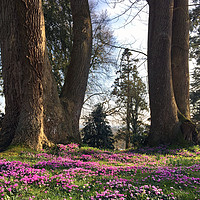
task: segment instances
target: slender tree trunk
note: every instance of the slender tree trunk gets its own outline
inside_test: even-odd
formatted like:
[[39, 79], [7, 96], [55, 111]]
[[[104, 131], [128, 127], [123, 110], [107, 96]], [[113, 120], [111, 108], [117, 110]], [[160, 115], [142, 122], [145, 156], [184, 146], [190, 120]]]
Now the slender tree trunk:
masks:
[[173, 135], [173, 129], [178, 122], [177, 112], [177, 108], [174, 96], [172, 84], [171, 67], [171, 51], [172, 29], [173, 5], [174, 0], [149, 0], [149, 20], [148, 43], [148, 68], [149, 90], [150, 101], [151, 119], [151, 125], [149, 139], [149, 144], [154, 145], [164, 143], [170, 143], [172, 139]]
[[[77, 120], [74, 124], [74, 114], [75, 110], [68, 107], [66, 111], [62, 105], [59, 98], [55, 81], [52, 75], [51, 68], [46, 51], [45, 28], [41, 0], [32, 0], [28, 1], [20, 0], [1, 0], [0, 4], [1, 8], [0, 19], [2, 28], [1, 31], [1, 44], [3, 68], [3, 73], [5, 93], [6, 110], [5, 118], [0, 136], [0, 150], [6, 147], [10, 144], [22, 144], [35, 149], [41, 149], [44, 144], [49, 145], [52, 143], [66, 143], [72, 141], [80, 141], [80, 137], [78, 133], [73, 131], [78, 127]], [[73, 71], [73, 69], [69, 69], [68, 84], [74, 85], [69, 89], [68, 93], [76, 94], [80, 90], [78, 82], [87, 82], [87, 70], [80, 66], [81, 70], [77, 67], [77, 71]], [[80, 23], [90, 21], [87, 1], [81, 1], [82, 9], [87, 11], [78, 14], [82, 20]], [[89, 37], [91, 41], [91, 31], [87, 32], [87, 26], [90, 22], [86, 22], [83, 27], [82, 32], [86, 32], [85, 37]], [[80, 98], [77, 97], [78, 100], [74, 103], [79, 110], [76, 112], [80, 112], [81, 107]], [[78, 35], [74, 34], [74, 45], [78, 50], [82, 46], [75, 46]], [[79, 27], [76, 20], [74, 20], [74, 33]], [[85, 58], [89, 60], [90, 55], [89, 51], [83, 51], [83, 55], [88, 54]], [[76, 19], [78, 13], [73, 12], [74, 18]], [[89, 45], [83, 43], [89, 50], [90, 41]], [[77, 5], [75, 4], [72, 7], [73, 11]], [[75, 54], [71, 57], [78, 57]], [[78, 1], [73, 1], [73, 3], [78, 3]], [[81, 53], [77, 55], [83, 57]], [[68, 96], [65, 97], [67, 102]], [[78, 71], [82, 71], [81, 75]], [[82, 96], [85, 94], [82, 91]], [[73, 53], [77, 53], [75, 50]], [[84, 88], [80, 88], [84, 91]], [[76, 78], [76, 73], [78, 78]]]
[[180, 111], [186, 118], [190, 119], [189, 98], [189, 66], [188, 62], [189, 44], [189, 17], [188, 4], [188, 0], [174, 0], [174, 9], [173, 13], [172, 30], [172, 49], [171, 53], [172, 57], [172, 67], [173, 87], [176, 101], [178, 108]]
[[76, 137], [80, 140], [79, 127], [79, 120], [84, 99], [87, 83], [90, 66], [90, 62], [92, 43], [92, 31], [88, 1], [86, 0], [71, 0], [71, 5], [74, 27], [73, 32], [74, 36], [72, 52], [71, 60], [69, 68], [66, 75], [65, 82], [61, 95], [61, 99], [66, 111], [68, 112], [67, 115], [70, 116], [70, 120], [72, 121], [72, 125], [73, 131]]
[[[131, 130], [130, 125], [131, 121], [129, 120], [131, 120], [130, 105], [130, 100], [131, 100], [129, 95], [131, 94], [128, 92], [127, 104], [127, 109], [126, 124], [127, 125], [126, 132], [126, 149], [130, 148], [131, 146]], [[129, 91], [129, 85], [128, 87], [128, 91]]]
[[131, 103], [130, 87], [130, 65], [129, 56], [127, 53], [126, 57], [127, 55], [127, 62], [128, 60], [127, 66], [128, 64], [127, 81], [127, 106], [126, 121], [127, 128], [126, 129], [127, 133], [126, 131], [126, 149], [130, 148], [131, 146], [131, 127], [130, 129], [131, 117], [130, 109]]
[[139, 107], [139, 103], [137, 101], [136, 99], [134, 113], [132, 115], [133, 120], [132, 124], [133, 130], [133, 134], [136, 136], [138, 134], [138, 130], [139, 124], [138, 119]]

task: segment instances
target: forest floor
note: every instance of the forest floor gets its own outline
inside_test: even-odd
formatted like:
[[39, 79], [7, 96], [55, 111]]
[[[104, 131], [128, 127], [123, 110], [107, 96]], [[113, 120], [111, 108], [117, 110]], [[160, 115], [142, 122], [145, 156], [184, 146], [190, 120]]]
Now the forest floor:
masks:
[[189, 200], [200, 199], [200, 146], [195, 146], [184, 149], [171, 149], [166, 146], [162, 146], [155, 148], [141, 148], [136, 150], [130, 149], [126, 151], [114, 151], [103, 150], [87, 147], [80, 147], [74, 143], [67, 145], [58, 145], [53, 148], [36, 152], [19, 147], [13, 147], [4, 152], [0, 153], [0, 200], [9, 199], [25, 199], [29, 200], [36, 199], [50, 199], [54, 200], [69, 199], [77, 200], [86, 199], [96, 200], [113, 199], [125, 200], [135, 199], [139, 200], [154, 199], [158, 200], [178, 199], [182, 200], [187, 199]]

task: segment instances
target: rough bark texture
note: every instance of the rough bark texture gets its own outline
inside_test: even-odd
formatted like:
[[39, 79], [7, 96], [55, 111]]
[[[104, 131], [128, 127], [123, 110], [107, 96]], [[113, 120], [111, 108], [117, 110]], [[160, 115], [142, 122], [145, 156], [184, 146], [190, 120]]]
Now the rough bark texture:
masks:
[[[56, 139], [65, 142], [67, 141], [67, 134], [60, 130], [61, 132], [56, 131], [56, 137], [52, 136], [53, 130], [61, 126], [62, 121], [58, 122], [58, 116], [61, 117], [59, 112], [61, 105], [58, 98], [58, 94], [51, 97], [53, 92], [56, 94], [56, 88], [52, 87], [53, 82], [51, 78], [51, 71], [46, 54], [45, 31], [43, 14], [40, 0], [24, 1], [6, 0], [2, 0], [1, 8], [3, 12], [1, 13], [2, 25], [3, 29], [2, 34], [1, 47], [2, 51], [3, 73], [5, 94], [6, 112], [0, 139], [0, 147], [7, 147], [12, 141], [12, 144], [23, 144], [39, 150], [44, 143], [51, 143], [47, 138], [47, 127], [48, 127], [48, 135], [51, 139], [53, 138], [52, 142], [57, 142]], [[48, 112], [47, 115], [46, 107], [51, 105], [52, 121]], [[47, 121], [51, 121], [51, 126], [47, 126], [46, 127]], [[60, 107], [55, 111], [55, 107]], [[53, 128], [52, 124], [56, 125]]]
[[183, 115], [187, 118], [190, 119], [189, 98], [189, 66], [188, 62], [189, 44], [189, 19], [188, 4], [188, 0], [174, 0], [174, 9], [173, 13], [172, 30], [172, 67], [173, 87], [176, 101], [178, 108]]
[[[0, 0], [1, 11], [0, 15], [2, 24], [1, 35], [1, 44], [5, 93], [6, 108], [5, 109], [6, 113], [5, 118], [0, 136], [0, 150], [6, 147], [10, 144], [23, 144], [35, 149], [41, 149], [44, 144], [50, 145], [52, 143], [66, 143], [72, 141], [80, 141], [79, 133], [74, 134], [74, 126], [78, 127], [78, 124], [74, 124], [72, 115], [75, 110], [70, 111], [71, 107], [68, 107], [66, 112], [58, 96], [56, 84], [51, 72], [51, 67], [49, 63], [46, 49], [45, 30], [44, 19], [42, 9], [41, 0]], [[80, 91], [79, 82], [87, 82], [86, 78], [88, 73], [87, 71], [80, 74], [78, 69], [85, 70], [81, 65], [73, 68], [69, 72], [68, 78], [69, 92], [75, 96]], [[85, 13], [79, 13], [83, 20], [90, 21], [88, 14], [89, 8]], [[81, 108], [80, 97], [77, 101], [72, 103], [77, 104], [78, 114]], [[67, 98], [69, 98], [69, 105], [72, 105], [70, 97], [66, 95], [64, 99], [68, 102]], [[82, 54], [89, 54], [85, 59], [89, 59], [90, 55], [86, 50]], [[81, 8], [88, 7], [87, 0]], [[75, 21], [74, 28], [79, 28]], [[83, 50], [80, 45], [75, 48]], [[80, 29], [85, 33], [86, 29]], [[75, 40], [74, 44], [77, 44]], [[74, 58], [72, 58], [72, 64]]]
[[92, 44], [92, 29], [91, 25], [89, 8], [87, 0], [71, 0], [71, 7], [73, 19], [74, 26], [73, 32], [74, 36], [72, 52], [71, 60], [70, 65], [67, 71], [65, 82], [61, 95], [61, 99], [66, 111], [68, 112], [68, 117], [69, 115], [72, 122], [73, 132], [80, 141], [79, 126], [79, 120], [84, 99], [87, 83], [90, 65], [91, 50]]
[[170, 143], [173, 137], [173, 128], [177, 125], [178, 121], [177, 112], [177, 107], [175, 101], [172, 84], [171, 71], [171, 51], [172, 29], [173, 5], [173, 0], [149, 0], [149, 21], [148, 44], [148, 68], [149, 90], [150, 101], [151, 119], [151, 126], [149, 138], [149, 144], [153, 145], [165, 143]]

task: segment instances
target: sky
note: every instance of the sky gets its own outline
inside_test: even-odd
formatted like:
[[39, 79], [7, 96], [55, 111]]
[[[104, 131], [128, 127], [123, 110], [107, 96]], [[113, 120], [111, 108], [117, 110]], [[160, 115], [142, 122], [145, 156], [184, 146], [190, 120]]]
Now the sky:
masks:
[[[107, 5], [106, 0], [99, 0], [99, 8], [98, 6], [99, 11], [103, 10], [107, 10], [108, 13], [111, 20], [111, 28], [113, 29], [116, 39], [119, 43], [121, 46], [136, 50], [143, 51], [141, 52], [147, 53], [147, 44], [148, 24], [148, 6], [145, 0], [137, 1], [139, 2], [134, 5], [133, 4], [133, 9], [129, 9], [131, 4], [129, 0], [123, 0], [123, 3], [116, 3], [118, 4], [113, 3], [108, 4]], [[120, 15], [123, 15], [119, 17], [116, 17]], [[126, 14], [124, 12], [127, 10]], [[108, 1], [112, 2], [112, 0]], [[142, 57], [144, 58], [143, 54]]]
[[[130, 6], [130, 3], [125, 3], [126, 1], [125, 2], [121, 4], [111, 5], [106, 8], [112, 20], [112, 26], [114, 30], [114, 32], [117, 38], [122, 42], [128, 45], [130, 42], [130, 46], [134, 46], [138, 49], [142, 43], [142, 46], [146, 48], [147, 37], [148, 15], [148, 6], [146, 2], [147, 1], [142, 1], [139, 3], [135, 4], [132, 8], [133, 9], [128, 10]], [[118, 17], [117, 16], [119, 15], [122, 14], [122, 16]], [[124, 12], [127, 10], [126, 14]]]
[[[109, 14], [110, 19], [114, 19], [111, 22], [111, 26], [114, 31], [114, 34], [118, 42], [123, 46], [132, 49], [141, 51], [145, 53], [147, 53], [147, 49], [148, 27], [148, 8], [149, 8], [146, 0], [97, 0], [98, 2], [98, 8], [99, 12], [102, 10], [106, 10]], [[139, 69], [141, 73], [142, 74], [147, 75], [147, 68], [146, 64]], [[130, 7], [131, 3], [133, 3], [136, 2], [132, 7], [134, 9], [127, 9]], [[193, 64], [194, 63], [190, 62], [190, 68], [192, 69]], [[189, 0], [189, 4], [192, 5], [192, 0]], [[89, 1], [93, 2], [96, 0], [91, 0]], [[125, 13], [124, 12], [125, 10], [129, 10]], [[120, 3], [114, 3], [116, 2], [122, 2]], [[192, 6], [188, 7], [192, 9]], [[122, 16], [118, 17], [116, 17], [120, 15]]]
[[[108, 15], [111, 20], [110, 22], [111, 28], [114, 32], [114, 35], [118, 44], [117, 45], [127, 48], [131, 49], [138, 50], [147, 54], [147, 45], [148, 23], [148, 6], [145, 0], [138, 1], [135, 5], [132, 6], [132, 9], [130, 9], [130, 0], [124, 0], [123, 3], [118, 3], [116, 4], [109, 0], [110, 4], [106, 3], [106, 0], [98, 0], [98, 12], [101, 12], [103, 10], [107, 10]], [[140, 75], [143, 79], [143, 80], [147, 85], [147, 66], [146, 62], [138, 68]], [[112, 126], [118, 126], [120, 122], [119, 118], [113, 117], [108, 117], [109, 121]], [[146, 60], [146, 56], [136, 53], [132, 52], [135, 58], [141, 58], [140, 64]], [[113, 80], [112, 78], [108, 84], [108, 80], [105, 85], [113, 85], [114, 81], [116, 77], [115, 71], [114, 70]], [[121, 58], [121, 54], [123, 50], [116, 49], [116, 55], [114, 56]], [[144, 122], [149, 118], [149, 112], [144, 112]], [[88, 113], [87, 109], [84, 113]], [[111, 100], [110, 104], [114, 103]], [[148, 95], [147, 97], [147, 103], [148, 101]], [[95, 0], [90, 0], [93, 2]], [[119, 17], [117, 16], [122, 15]]]

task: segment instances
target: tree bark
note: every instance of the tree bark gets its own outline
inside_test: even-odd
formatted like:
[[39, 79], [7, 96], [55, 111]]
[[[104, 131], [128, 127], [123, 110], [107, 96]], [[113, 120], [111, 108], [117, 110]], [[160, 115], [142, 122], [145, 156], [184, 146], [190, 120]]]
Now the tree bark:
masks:
[[89, 8], [87, 0], [71, 0], [71, 6], [73, 21], [73, 28], [74, 26], [73, 32], [74, 36], [71, 60], [65, 79], [65, 83], [62, 90], [61, 95], [61, 99], [66, 111], [67, 111], [69, 116], [72, 123], [73, 132], [77, 139], [78, 137], [80, 141], [79, 126], [79, 122], [81, 111], [83, 105], [84, 99], [87, 83], [90, 66], [90, 62], [92, 46], [92, 28], [91, 24]]
[[150, 103], [151, 119], [151, 125], [149, 138], [148, 140], [149, 144], [153, 145], [170, 143], [173, 137], [173, 128], [177, 125], [178, 121], [177, 112], [177, 108], [174, 96], [172, 83], [171, 60], [171, 51], [172, 29], [173, 5], [174, 0], [149, 0], [149, 19], [148, 42], [148, 74]]
[[[78, 124], [73, 122], [73, 115], [75, 111], [69, 112], [70, 109], [65, 110], [59, 98], [55, 81], [52, 74], [47, 54], [46, 47], [45, 28], [41, 0], [2, 0], [0, 5], [1, 7], [1, 19], [3, 28], [1, 31], [1, 43], [3, 70], [3, 74], [5, 93], [6, 112], [0, 137], [0, 150], [11, 144], [22, 144], [35, 149], [41, 149], [43, 145], [50, 145], [53, 143], [66, 143], [72, 141], [80, 142], [80, 135], [73, 131], [78, 128]], [[71, 76], [68, 75], [68, 85], [73, 84], [73, 87], [66, 89], [70, 89], [69, 93], [76, 94], [74, 91], [79, 91], [79, 81], [82, 82], [86, 81], [87, 71], [77, 75], [80, 79], [73, 79], [79, 71], [72, 71], [72, 80], [70, 80]], [[79, 13], [83, 20], [80, 23], [86, 20], [91, 21], [88, 14], [89, 8], [83, 13]], [[81, 108], [79, 99], [73, 104], [78, 104], [79, 112]], [[82, 7], [82, 9], [88, 8], [87, 0]], [[87, 59], [89, 60], [90, 56], [89, 52], [84, 51], [83, 54], [88, 54]], [[79, 28], [75, 21], [74, 23], [74, 29]], [[77, 69], [86, 70], [82, 67], [78, 66]], [[74, 35], [74, 41], [78, 35]], [[68, 95], [64, 99], [68, 101]], [[81, 29], [83, 32], [88, 30]], [[86, 33], [85, 37], [89, 37]], [[82, 53], [78, 55], [82, 57]], [[82, 47], [77, 46], [77, 49]], [[77, 55], [73, 55], [75, 58]]]
[[148, 141], [149, 145], [154, 145], [162, 143], [177, 143], [175, 144], [197, 143], [199, 139], [199, 135], [196, 131], [195, 126], [190, 120], [189, 99], [189, 74], [188, 63], [189, 41], [189, 31], [188, 0], [164, 0], [157, 2], [154, 0], [148, 0], [150, 8], [149, 19], [148, 58], [149, 93], [150, 95], [151, 125]]
[[126, 108], [127, 106], [126, 119], [126, 130], [127, 128], [126, 133], [126, 149], [130, 148], [131, 146], [131, 127], [130, 129], [131, 117], [130, 109], [131, 103], [130, 87], [130, 65], [129, 56], [127, 55], [128, 66], [127, 75], [127, 85], [128, 83], [127, 88], [127, 103]]
[[178, 108], [183, 115], [187, 118], [190, 119], [190, 114], [189, 91], [189, 65], [188, 61], [189, 47], [189, 17], [188, 4], [188, 0], [175, 0], [174, 3], [173, 15], [172, 28], [172, 48], [171, 52], [172, 58], [172, 71], [173, 85], [174, 93], [176, 101]]

